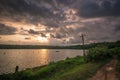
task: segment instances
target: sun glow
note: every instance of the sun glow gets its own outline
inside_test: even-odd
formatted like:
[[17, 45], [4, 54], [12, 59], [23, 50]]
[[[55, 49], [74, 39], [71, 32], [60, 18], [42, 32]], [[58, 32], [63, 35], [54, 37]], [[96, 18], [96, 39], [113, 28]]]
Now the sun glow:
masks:
[[49, 40], [47, 38], [43, 37], [38, 37], [37, 40], [42, 43], [49, 43]]

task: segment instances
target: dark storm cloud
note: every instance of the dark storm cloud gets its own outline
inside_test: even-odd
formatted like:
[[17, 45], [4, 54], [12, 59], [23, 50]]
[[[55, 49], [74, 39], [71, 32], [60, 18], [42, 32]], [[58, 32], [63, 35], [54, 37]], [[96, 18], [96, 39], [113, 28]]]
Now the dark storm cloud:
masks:
[[[23, 21], [23, 20], [27, 23], [38, 25], [38, 23], [40, 23], [47, 26], [54, 27], [59, 27], [63, 24], [62, 21], [63, 21], [67, 18], [65, 18], [64, 10], [67, 8], [76, 9], [79, 13], [80, 17], [92, 17], [109, 16], [119, 16], [120, 14], [120, 1], [118, 0], [113, 0], [115, 1], [109, 0], [103, 0], [99, 1], [95, 0], [75, 0], [77, 1], [71, 0], [0, 0], [0, 14], [1, 18], [7, 19], [9, 18], [14, 21]], [[58, 4], [58, 6], [54, 6], [57, 4]], [[54, 12], [58, 12], [56, 13], [54, 15]]]
[[37, 24], [40, 23], [47, 26], [54, 27], [58, 27], [59, 25], [59, 21], [63, 20], [64, 18], [65, 17], [61, 15], [64, 15], [58, 11], [58, 13], [54, 14], [54, 10], [55, 11], [59, 9], [56, 9], [54, 5], [52, 0], [51, 1], [47, 0], [39, 0], [41, 1], [37, 0], [34, 1], [30, 0], [0, 0], [0, 18], [1, 16], [0, 20], [6, 19], [11, 21], [18, 22], [18, 21], [21, 22], [23, 21], [29, 24], [39, 25]]
[[56, 33], [55, 38], [60, 39], [64, 38], [65, 36], [65, 34], [61, 33]]
[[43, 7], [39, 7], [36, 5], [32, 3], [28, 3], [24, 0], [0, 0], [0, 11], [2, 15], [3, 11], [8, 11], [10, 13], [17, 14], [21, 14], [28, 13], [32, 15], [41, 15], [43, 17], [50, 17], [48, 16], [53, 14], [49, 11], [51, 10], [47, 10], [49, 9]]
[[23, 39], [27, 40], [31, 40], [31, 38], [30, 37], [26, 37]]
[[74, 3], [76, 1], [72, 0], [59, 0], [57, 1], [63, 4], [70, 5]]
[[29, 31], [26, 30], [24, 31], [28, 31], [26, 32], [30, 33], [26, 35], [30, 35], [29, 34], [35, 35], [41, 35], [41, 37], [47, 37], [44, 32], [43, 34], [41, 31], [37, 31], [32, 29], [28, 30]]
[[60, 23], [60, 21], [59, 20], [54, 18], [55, 19], [44, 19], [45, 22], [41, 23], [48, 27], [58, 28]]
[[82, 17], [87, 17], [85, 18], [90, 17], [94, 17], [109, 16], [120, 16], [120, 0], [113, 0], [115, 1], [109, 0], [102, 0], [97, 2], [97, 0], [96, 1], [94, 0], [83, 0], [82, 2], [81, 0], [81, 5], [79, 7], [79, 15]]
[[67, 36], [70, 35], [68, 36], [73, 35], [73, 33], [76, 33], [74, 29], [70, 28], [69, 29], [64, 26], [65, 27], [58, 27], [60, 28], [56, 31], [55, 32], [54, 34], [50, 34], [51, 38], [61, 39], [69, 37]]
[[99, 12], [99, 5], [98, 7], [97, 3], [90, 1], [85, 1], [87, 0], [83, 1], [83, 2], [80, 7], [79, 14], [80, 12], [80, 16], [87, 17], [93, 17], [97, 15], [98, 16], [97, 12], [98, 14]]
[[54, 34], [50, 34], [51, 39], [52, 38], [56, 38]]
[[[82, 33], [85, 35], [85, 40], [88, 44], [89, 41], [99, 41], [97, 42], [112, 41], [118, 40], [120, 39], [119, 35], [120, 36], [119, 32], [118, 32], [119, 30], [119, 26], [115, 26], [118, 25], [120, 25], [119, 21], [119, 17], [118, 19], [114, 17], [109, 18], [111, 17], [107, 18], [101, 18], [100, 20], [96, 21], [84, 22], [80, 24], [83, 24], [82, 28], [81, 26], [80, 28], [78, 24], [78, 28], [76, 25], [75, 27], [77, 28], [72, 27], [74, 28], [70, 27], [69, 28], [65, 27], [61, 27], [58, 31], [59, 32], [55, 34], [58, 35], [54, 37], [56, 38], [61, 39], [67, 38], [65, 39], [69, 39], [69, 43], [81, 43], [82, 41], [81, 42], [81, 37], [80, 37]], [[117, 29], [118, 31], [116, 31]]]
[[37, 35], [41, 33], [38, 31], [36, 31], [32, 29], [31, 28], [28, 32], [30, 34], [32, 34]]
[[39, 33], [41, 34], [41, 37], [45, 37], [47, 36], [43, 33]]
[[120, 24], [118, 21], [118, 19], [115, 20], [116, 19], [110, 18], [114, 20], [114, 21], [110, 21], [107, 19], [102, 20], [93, 22], [94, 23], [89, 22], [85, 22], [84, 25], [84, 27], [78, 28], [77, 31], [84, 32], [86, 34], [86, 38], [89, 42], [89, 40], [94, 41], [109, 41], [110, 39], [110, 41], [114, 40], [112, 41], [119, 40], [120, 39], [119, 36], [119, 32], [116, 32], [115, 29], [118, 28], [119, 28], [119, 26], [115, 27], [116, 25], [117, 23], [117, 25]]
[[13, 27], [7, 26], [3, 24], [0, 24], [0, 35], [11, 35], [16, 34], [15, 31], [16, 33], [17, 29]]
[[[119, 23], [120, 19], [119, 19], [115, 19], [120, 16], [120, 0], [0, 0], [0, 21], [4, 20], [5, 21], [21, 22], [25, 23], [27, 25], [31, 24], [37, 28], [33, 29], [30, 29], [24, 30], [24, 28], [21, 28], [21, 30], [20, 34], [23, 35], [39, 35], [43, 37], [46, 37], [45, 33], [49, 33], [51, 37], [57, 39], [61, 39], [63, 40], [69, 38], [71, 43], [77, 43], [81, 42], [81, 38], [80, 37], [81, 33], [85, 33], [87, 34], [86, 39], [89, 40], [94, 40], [101, 41], [108, 40], [119, 39], [119, 34], [120, 28]], [[5, 27], [0, 27], [0, 34], [14, 34], [16, 30], [15, 28], [3, 25]], [[39, 24], [46, 26], [47, 31], [41, 32], [40, 29], [41, 25], [39, 27]], [[97, 20], [86, 20], [89, 19], [98, 18], [98, 17], [103, 19]], [[73, 14], [75, 9], [75, 14]], [[73, 10], [73, 12], [71, 11], [68, 10]], [[110, 19], [107, 17], [111, 17]], [[82, 27], [79, 26], [83, 25], [82, 26]], [[72, 19], [70, 18], [73, 17]], [[115, 25], [117, 24], [118, 26]], [[83, 23], [82, 21], [83, 19]], [[72, 28], [71, 26], [72, 24]]]
[[116, 25], [115, 28], [115, 32], [120, 32], [120, 25]]

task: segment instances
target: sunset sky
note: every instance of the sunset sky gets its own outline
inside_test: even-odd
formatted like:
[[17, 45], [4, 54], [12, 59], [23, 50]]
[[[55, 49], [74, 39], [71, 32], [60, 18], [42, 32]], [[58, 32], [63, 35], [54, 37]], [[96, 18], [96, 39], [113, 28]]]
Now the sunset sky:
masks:
[[85, 34], [85, 42], [88, 43], [96, 42], [115, 41], [120, 40], [120, 0], [0, 0], [0, 44], [24, 44], [51, 45], [72, 44], [80, 44], [81, 42], [81, 34]]

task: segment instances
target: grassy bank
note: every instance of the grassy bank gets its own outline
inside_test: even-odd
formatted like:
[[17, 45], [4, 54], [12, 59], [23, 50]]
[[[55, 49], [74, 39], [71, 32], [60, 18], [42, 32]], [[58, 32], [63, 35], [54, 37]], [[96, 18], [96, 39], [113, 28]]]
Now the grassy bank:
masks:
[[0, 80], [87, 80], [85, 79], [93, 75], [100, 67], [103, 63], [99, 63], [101, 62], [97, 63], [93, 62], [85, 63], [83, 59], [83, 57], [77, 56], [79, 57], [71, 58], [67, 58], [66, 60], [60, 61], [54, 63], [54, 62], [51, 63], [47, 66], [40, 68], [35, 69], [31, 69], [20, 72], [13, 74], [5, 74], [0, 76]]

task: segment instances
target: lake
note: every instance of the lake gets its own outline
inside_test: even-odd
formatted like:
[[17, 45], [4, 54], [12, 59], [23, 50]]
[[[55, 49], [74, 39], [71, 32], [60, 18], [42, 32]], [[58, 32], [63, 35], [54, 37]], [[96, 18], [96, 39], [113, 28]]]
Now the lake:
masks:
[[80, 55], [82, 56], [83, 54], [82, 50], [65, 49], [64, 49], [0, 49], [0, 74], [7, 73], [11, 73], [15, 72], [15, 67], [18, 66], [19, 66], [19, 71], [24, 70], [27, 68], [31, 68], [39, 66], [45, 65], [53, 61], [57, 61], [66, 59], [68, 56], [69, 58], [74, 57]]

